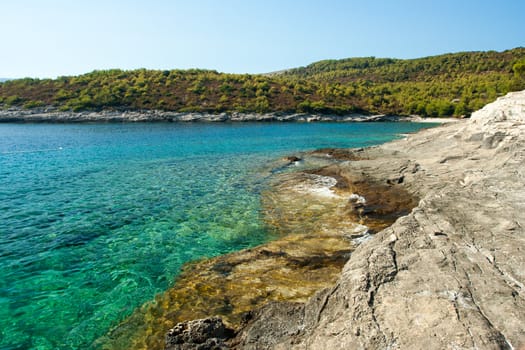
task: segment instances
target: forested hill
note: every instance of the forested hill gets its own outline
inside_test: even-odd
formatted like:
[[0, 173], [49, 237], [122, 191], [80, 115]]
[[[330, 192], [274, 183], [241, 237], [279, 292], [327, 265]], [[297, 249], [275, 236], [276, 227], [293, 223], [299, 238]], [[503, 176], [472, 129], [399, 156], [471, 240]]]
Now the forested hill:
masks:
[[466, 77], [470, 75], [497, 73], [509, 73], [514, 63], [521, 58], [525, 58], [525, 48], [519, 48], [499, 53], [494, 51], [484, 52], [467, 52], [441, 55], [415, 59], [401, 59], [366, 57], [335, 60], [323, 60], [304, 67], [283, 71], [282, 75], [312, 79], [321, 82], [334, 82], [347, 83], [362, 80], [366, 80], [377, 83], [411, 81], [411, 82], [430, 81], [437, 79], [444, 79], [449, 81]]
[[0, 83], [0, 108], [15, 106], [30, 108], [52, 105], [64, 110], [76, 111], [109, 109], [126, 110], [151, 109], [182, 111], [223, 112], [228, 111], [251, 112], [307, 112], [345, 114], [356, 112], [394, 114], [417, 114], [425, 116], [454, 116], [466, 115], [510, 91], [525, 89], [525, 47], [501, 52], [465, 52], [408, 60], [372, 57], [322, 61], [303, 67], [266, 75], [248, 75], [228, 74], [205, 70], [117, 70], [95, 71], [84, 75], [51, 79], [20, 79]]

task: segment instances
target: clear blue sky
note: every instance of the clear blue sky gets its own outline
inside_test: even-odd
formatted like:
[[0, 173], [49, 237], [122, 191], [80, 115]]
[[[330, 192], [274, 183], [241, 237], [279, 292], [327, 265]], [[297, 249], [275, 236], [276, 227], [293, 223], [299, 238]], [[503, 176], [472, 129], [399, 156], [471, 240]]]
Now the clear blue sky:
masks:
[[97, 69], [120, 68], [124, 69], [145, 68], [159, 69], [190, 68], [204, 68], [233, 73], [260, 73], [305, 65], [321, 59], [364, 56], [412, 58], [450, 52], [482, 50], [503, 50], [525, 45], [525, 0], [293, 0], [37, 0], [0, 0], [0, 30], [1, 36], [0, 77], [52, 77], [84, 73]]

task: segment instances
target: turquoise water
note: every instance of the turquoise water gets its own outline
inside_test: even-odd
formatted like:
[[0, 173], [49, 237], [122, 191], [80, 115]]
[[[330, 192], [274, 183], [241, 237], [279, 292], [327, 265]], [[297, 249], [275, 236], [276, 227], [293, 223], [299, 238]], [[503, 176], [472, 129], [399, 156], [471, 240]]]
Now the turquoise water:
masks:
[[378, 144], [392, 139], [401, 133], [412, 132], [429, 125], [409, 123], [337, 124], [280, 124], [246, 123], [242, 124], [85, 124], [77, 125], [21, 124], [0, 124], [0, 349], [85, 349], [136, 308], [170, 286], [184, 263], [194, 259], [222, 254], [259, 244], [270, 238], [259, 218], [260, 206], [258, 194], [264, 186], [263, 170], [275, 159], [294, 152], [326, 147], [357, 147]]

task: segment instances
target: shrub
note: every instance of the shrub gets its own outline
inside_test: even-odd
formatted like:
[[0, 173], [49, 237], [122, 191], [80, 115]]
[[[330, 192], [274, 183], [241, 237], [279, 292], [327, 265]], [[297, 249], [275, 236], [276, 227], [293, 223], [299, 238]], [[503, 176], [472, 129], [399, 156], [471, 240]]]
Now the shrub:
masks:
[[23, 107], [24, 108], [28, 109], [40, 107], [44, 106], [46, 104], [42, 101], [38, 100], [33, 100], [35, 101], [29, 101], [24, 104]]
[[23, 99], [16, 95], [14, 95], [6, 98], [4, 102], [7, 106], [12, 106], [21, 104], [23, 101]]

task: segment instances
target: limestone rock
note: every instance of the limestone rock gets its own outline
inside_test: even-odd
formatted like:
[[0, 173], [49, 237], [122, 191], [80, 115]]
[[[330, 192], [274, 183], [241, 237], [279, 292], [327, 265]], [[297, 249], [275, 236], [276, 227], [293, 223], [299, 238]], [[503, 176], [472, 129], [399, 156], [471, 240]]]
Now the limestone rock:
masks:
[[259, 310], [231, 344], [238, 349], [524, 349], [525, 342], [525, 91], [510, 94], [474, 113], [472, 119], [424, 131], [394, 142], [360, 152], [360, 160], [339, 163], [339, 175], [348, 177], [363, 174], [380, 182], [387, 179], [421, 199], [411, 213], [399, 219], [391, 226], [379, 232], [355, 250], [335, 285], [318, 294], [303, 305], [274, 305]]

